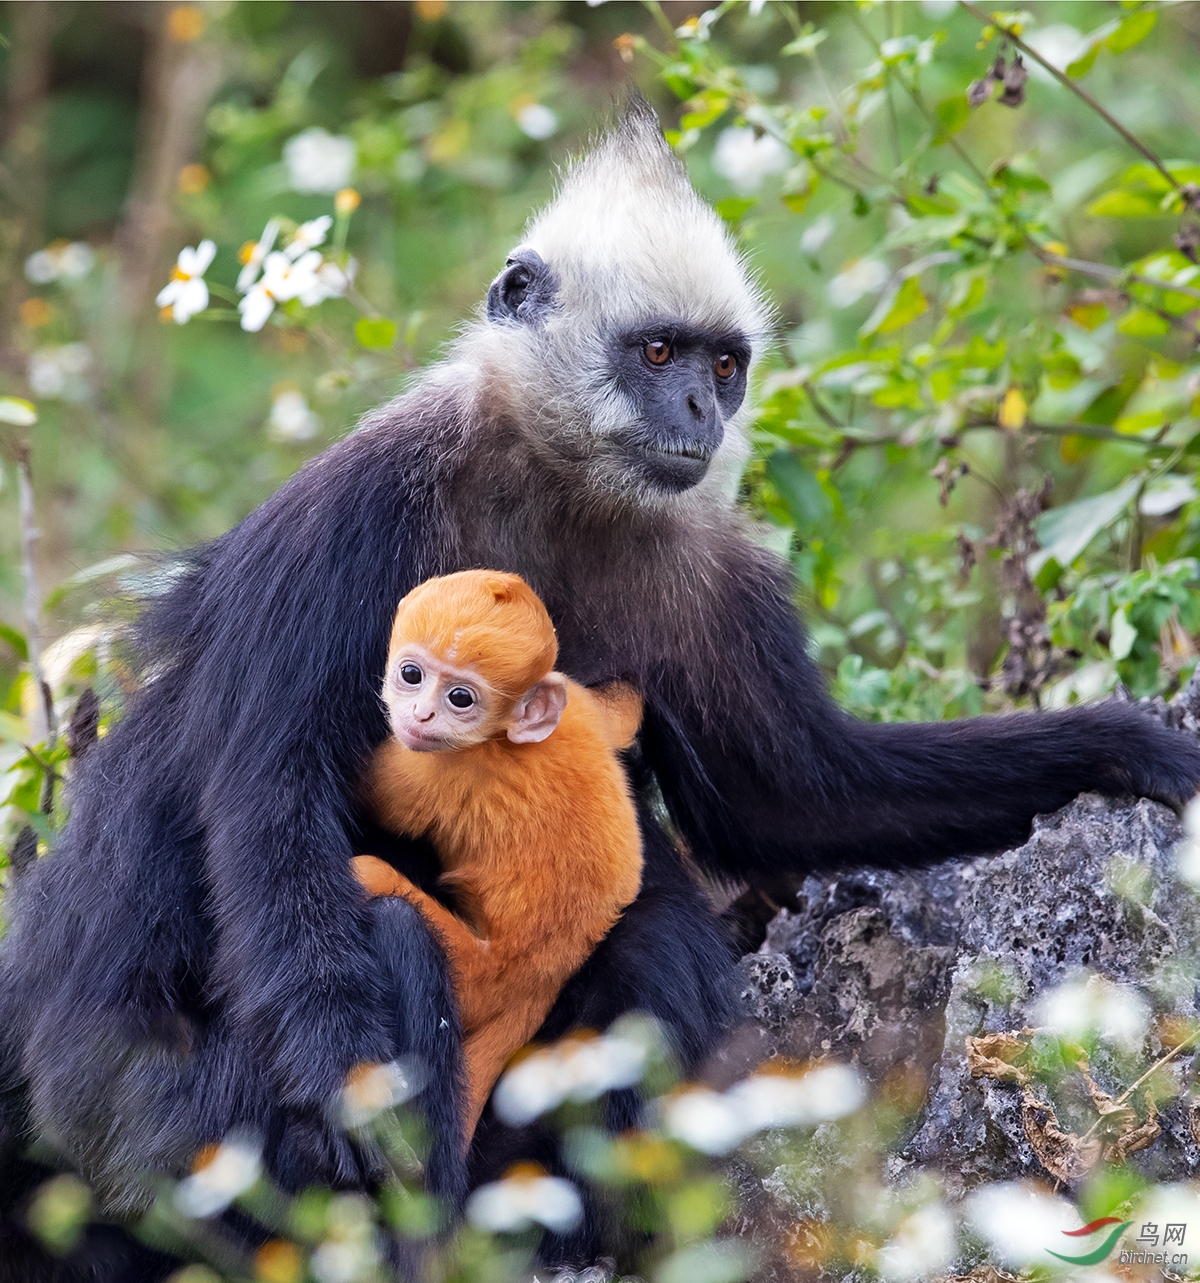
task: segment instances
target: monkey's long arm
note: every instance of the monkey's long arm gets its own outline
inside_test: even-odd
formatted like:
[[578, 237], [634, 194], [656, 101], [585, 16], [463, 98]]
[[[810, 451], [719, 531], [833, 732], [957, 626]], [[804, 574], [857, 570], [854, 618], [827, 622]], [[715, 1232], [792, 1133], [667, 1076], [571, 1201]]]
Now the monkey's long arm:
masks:
[[682, 667], [663, 673], [648, 695], [644, 744], [672, 813], [698, 858], [724, 870], [796, 871], [852, 863], [901, 866], [1005, 849], [1026, 840], [1034, 815], [1056, 810], [1083, 791], [1142, 794], [1177, 805], [1193, 794], [1200, 779], [1200, 745], [1131, 705], [1111, 702], [1060, 712], [987, 717], [928, 724], [865, 724], [846, 715], [829, 700], [819, 673], [805, 651], [801, 624], [789, 601], [790, 587], [781, 571], [750, 563], [729, 578], [721, 631], [708, 647], [724, 671], [742, 674], [734, 689], [715, 678], [700, 685]]

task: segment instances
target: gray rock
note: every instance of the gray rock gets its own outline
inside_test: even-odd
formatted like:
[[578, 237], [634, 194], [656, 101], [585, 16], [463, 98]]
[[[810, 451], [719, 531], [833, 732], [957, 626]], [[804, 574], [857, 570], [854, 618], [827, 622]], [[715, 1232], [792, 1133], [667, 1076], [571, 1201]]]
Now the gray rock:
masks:
[[[1020, 1085], [970, 1076], [966, 1038], [1033, 1026], [1041, 1019], [1038, 1003], [1047, 991], [1083, 973], [1097, 974], [1140, 994], [1154, 1016], [1145, 1037], [1127, 1049], [1101, 1042], [1093, 1052], [1089, 1071], [1099, 1088], [1117, 1097], [1163, 1049], [1163, 1019], [1197, 1015], [1200, 899], [1174, 877], [1174, 849], [1183, 834], [1175, 813], [1155, 802], [1085, 795], [1053, 816], [1040, 818], [1028, 843], [1002, 855], [905, 874], [871, 871], [806, 880], [794, 902], [771, 922], [763, 949], [742, 959], [744, 1010], [755, 1031], [741, 1046], [746, 1060], [776, 1055], [804, 1060], [826, 1056], [854, 1063], [873, 1086], [909, 1107], [913, 1122], [892, 1147], [888, 1174], [901, 1183], [922, 1169], [937, 1172], [952, 1199], [984, 1181], [1048, 1175], [1026, 1132]], [[1129, 1159], [1158, 1180], [1178, 1179], [1200, 1171], [1200, 1154], [1192, 1135], [1183, 1091], [1158, 1117], [1163, 1134]], [[1063, 1128], [1081, 1134], [1097, 1116], [1078, 1073], [1054, 1088], [1053, 1102]], [[1164, 1070], [1182, 1087], [1190, 1078], [1192, 1056], [1185, 1053]], [[1190, 708], [1164, 707], [1163, 716], [1196, 721]], [[1044, 1084], [1032, 1084], [1041, 1101], [1049, 1101]]]

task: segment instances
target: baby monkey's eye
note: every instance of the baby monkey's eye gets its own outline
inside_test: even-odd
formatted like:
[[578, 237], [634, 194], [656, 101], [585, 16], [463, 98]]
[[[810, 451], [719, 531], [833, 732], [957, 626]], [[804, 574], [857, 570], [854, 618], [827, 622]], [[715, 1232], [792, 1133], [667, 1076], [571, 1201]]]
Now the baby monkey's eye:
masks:
[[733, 377], [737, 369], [737, 358], [731, 354], [723, 354], [717, 358], [714, 364], [714, 371], [718, 379], [725, 381]]
[[645, 344], [643, 351], [645, 358], [650, 364], [658, 366], [664, 365], [670, 360], [672, 353], [672, 347], [670, 343], [664, 340], [655, 340]]
[[475, 698], [471, 691], [465, 688], [459, 687], [451, 689], [448, 693], [447, 698], [453, 707], [460, 709], [467, 709], [475, 703]]
[[418, 685], [422, 680], [423, 675], [421, 669], [414, 664], [405, 664], [400, 667], [399, 673], [401, 680], [408, 685]]

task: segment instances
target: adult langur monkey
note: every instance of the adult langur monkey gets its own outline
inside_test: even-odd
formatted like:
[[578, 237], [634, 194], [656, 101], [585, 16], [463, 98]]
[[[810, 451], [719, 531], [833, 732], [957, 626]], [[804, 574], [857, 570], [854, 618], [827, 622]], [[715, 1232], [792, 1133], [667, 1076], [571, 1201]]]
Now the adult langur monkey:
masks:
[[[61, 849], [26, 875], [3, 951], [1, 1023], [9, 1147], [45, 1135], [119, 1207], [130, 1167], [185, 1168], [195, 1148], [240, 1127], [258, 1131], [272, 1172], [289, 1188], [320, 1180], [351, 1187], [370, 1180], [369, 1162], [329, 1120], [329, 1105], [352, 1066], [406, 1055], [429, 1068], [420, 1101], [435, 1136], [429, 1171], [435, 1189], [460, 1191], [454, 1077], [458, 1038], [443, 962], [416, 911], [397, 899], [363, 903], [349, 866], [360, 846], [351, 803], [366, 763], [388, 730], [378, 697], [395, 603], [420, 580], [473, 566], [520, 573], [545, 601], [560, 637], [560, 669], [586, 686], [622, 678], [643, 693], [646, 713], [633, 772], [644, 832], [643, 892], [561, 997], [543, 1032], [603, 1026], [631, 1007], [659, 1016], [688, 1067], [719, 1041], [731, 1015], [729, 947], [650, 806], [659, 795], [694, 862], [719, 876], [745, 879], [866, 862], [900, 867], [1022, 842], [1033, 818], [1090, 789], [1184, 802], [1200, 780], [1200, 747], [1125, 704], [927, 725], [859, 724], [832, 705], [807, 654], [786, 565], [751, 540], [732, 498], [745, 456], [746, 376], [770, 325], [769, 310], [715, 214], [695, 195], [648, 107], [636, 103], [617, 129], [572, 168], [491, 287], [483, 315], [413, 387], [303, 469], [234, 530], [193, 554], [186, 575], [146, 611], [141, 636], [148, 680], [119, 727], [82, 764]], [[395, 852], [401, 871], [421, 881], [420, 851]], [[489, 1170], [486, 1127], [474, 1160]]]

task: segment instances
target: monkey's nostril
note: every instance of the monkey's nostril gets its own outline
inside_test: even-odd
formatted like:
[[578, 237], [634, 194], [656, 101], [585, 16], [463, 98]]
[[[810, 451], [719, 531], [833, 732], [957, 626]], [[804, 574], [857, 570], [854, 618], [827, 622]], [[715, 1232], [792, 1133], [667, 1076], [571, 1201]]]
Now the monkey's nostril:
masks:
[[704, 417], [704, 411], [694, 394], [689, 394], [687, 398], [687, 404], [689, 409], [696, 418], [700, 418]]

